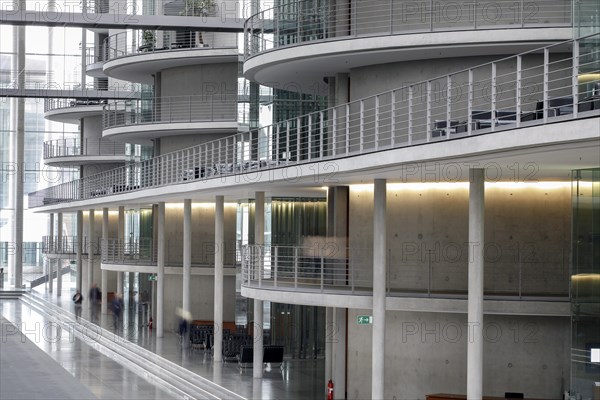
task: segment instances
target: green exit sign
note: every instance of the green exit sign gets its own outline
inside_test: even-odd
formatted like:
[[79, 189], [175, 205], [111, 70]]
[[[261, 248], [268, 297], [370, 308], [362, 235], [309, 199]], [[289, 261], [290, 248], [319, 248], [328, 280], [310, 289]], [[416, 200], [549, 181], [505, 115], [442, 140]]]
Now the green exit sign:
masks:
[[361, 315], [357, 316], [357, 324], [360, 325], [367, 325], [372, 324], [373, 320], [373, 318], [372, 316], [364, 315]]
[[157, 281], [157, 275], [152, 274], [148, 276], [148, 280], [151, 281]]

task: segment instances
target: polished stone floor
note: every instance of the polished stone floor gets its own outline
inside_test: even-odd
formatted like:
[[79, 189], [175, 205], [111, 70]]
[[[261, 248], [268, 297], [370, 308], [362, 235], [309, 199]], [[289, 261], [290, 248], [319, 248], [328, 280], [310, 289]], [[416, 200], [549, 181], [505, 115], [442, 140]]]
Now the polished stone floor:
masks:
[[[240, 369], [236, 363], [225, 363], [213, 364], [210, 353], [202, 350], [194, 350], [180, 346], [175, 329], [175, 318], [165, 324], [165, 333], [163, 338], [156, 338], [155, 333], [143, 324], [148, 321], [143, 309], [134, 304], [126, 304], [124, 315], [118, 334], [127, 339], [224, 387], [249, 399], [310, 399], [321, 398], [324, 392], [324, 360], [286, 360], [282, 368], [277, 367], [265, 369], [263, 380], [252, 378], [252, 368]], [[27, 335], [37, 346], [48, 354], [89, 389], [97, 397], [103, 399], [165, 399], [173, 397], [72, 336], [67, 340], [49, 341], [39, 337], [42, 333], [37, 334], [35, 330], [48, 325], [49, 321], [25, 304], [17, 300], [0, 300], [0, 313], [11, 322], [28, 330], [30, 326], [34, 327]], [[71, 300], [74, 291], [69, 287], [63, 288], [61, 297], [49, 292], [42, 285], [35, 290], [35, 293], [74, 313], [74, 307]], [[111, 313], [102, 314], [98, 308], [98, 317], [94, 322], [109, 330], [113, 331], [113, 321]], [[91, 313], [88, 306], [84, 303], [82, 318], [90, 322]]]

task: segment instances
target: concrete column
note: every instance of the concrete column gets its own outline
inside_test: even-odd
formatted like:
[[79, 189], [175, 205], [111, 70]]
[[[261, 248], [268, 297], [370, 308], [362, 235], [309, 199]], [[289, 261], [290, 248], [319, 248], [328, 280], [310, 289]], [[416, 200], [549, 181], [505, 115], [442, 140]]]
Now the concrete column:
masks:
[[[122, 258], [123, 255], [125, 235], [125, 210], [124, 206], [118, 206], [118, 227], [117, 231], [119, 258]], [[117, 274], [117, 293], [123, 294], [123, 272], [119, 271]]]
[[94, 282], [93, 270], [94, 264], [94, 250], [96, 238], [95, 237], [95, 220], [94, 209], [90, 209], [88, 213], [88, 227], [87, 242], [88, 262], [87, 285], [88, 292], [92, 286]]
[[[21, 288], [23, 284], [23, 220], [24, 206], [23, 202], [24, 190], [25, 169], [24, 148], [25, 124], [25, 98], [19, 98], [15, 100], [16, 104], [16, 129], [14, 135], [14, 160], [17, 173], [13, 181], [14, 215], [13, 224], [14, 242], [16, 251], [12, 259], [14, 264], [9, 267], [9, 272], [13, 270], [14, 284], [16, 288]], [[15, 28], [17, 34], [16, 53], [17, 70], [18, 74], [17, 80], [19, 89], [24, 90], [25, 86], [26, 52], [26, 31], [24, 26], [20, 26]], [[23, 10], [26, 8], [24, 0], [19, 0], [19, 8]]]
[[333, 316], [335, 324], [335, 340], [333, 346], [332, 377], [335, 389], [334, 394], [334, 399], [345, 399], [346, 383], [346, 360], [347, 316], [347, 308], [333, 308]]
[[157, 337], [162, 339], [164, 332], [164, 287], [166, 242], [165, 237], [165, 202], [158, 202], [158, 222], [157, 226], [158, 230], [157, 257], [157, 292], [156, 327]]
[[333, 307], [326, 307], [326, 319], [325, 330], [326, 334], [325, 341], [325, 382], [327, 383], [329, 379], [333, 379], [332, 369], [333, 363], [333, 351], [334, 337], [329, 335], [330, 332], [335, 332], [335, 324], [333, 318]]
[[483, 322], [483, 294], [484, 272], [484, 194], [485, 180], [484, 169], [470, 169], [469, 202], [469, 251], [468, 274], [468, 325], [469, 331], [467, 349], [467, 399], [482, 399], [483, 367], [483, 340], [482, 336]]
[[76, 289], [83, 293], [84, 293], [82, 286], [82, 276], [83, 270], [82, 266], [83, 258], [82, 254], [83, 236], [83, 211], [77, 211], [77, 233], [76, 240], [77, 250], [76, 248], [77, 278]]
[[[109, 310], [107, 309], [108, 301], [108, 271], [101, 269], [101, 288], [102, 292], [101, 307], [101, 313], [105, 314]], [[109, 220], [109, 208], [103, 208], [102, 221], [102, 238], [101, 251], [102, 253], [106, 252], [108, 244]]]
[[[59, 254], [62, 254], [63, 244], [63, 213], [58, 213], [57, 218], [57, 246]], [[57, 296], [61, 296], [62, 286], [62, 273], [61, 275], [63, 264], [63, 259], [59, 256], [56, 261], [57, 271]]]
[[[54, 214], [50, 212], [49, 219], [49, 224], [48, 228], [49, 236], [49, 243], [51, 254], [55, 252], [54, 239]], [[49, 293], [53, 293], [53, 280], [54, 262], [54, 258], [48, 258], [48, 266], [49, 268], [48, 275]]]
[[385, 319], [386, 297], [385, 289], [386, 283], [386, 179], [375, 179], [374, 188], [373, 225], [374, 230], [373, 255], [373, 323], [372, 328], [373, 332], [372, 345], [372, 399], [383, 399], [385, 392], [384, 382], [385, 370], [385, 327], [386, 323]]
[[[254, 334], [253, 367], [253, 374], [254, 378], [263, 378], [263, 355], [264, 351], [263, 330], [263, 300], [254, 299]], [[261, 248], [264, 244], [264, 200], [265, 202], [264, 192], [256, 192], [255, 197], [255, 244]], [[261, 253], [264, 249], [260, 249]], [[258, 273], [262, 273], [260, 270]]]
[[223, 294], [224, 290], [223, 285], [223, 257], [224, 235], [224, 196], [216, 196], [215, 207], [215, 266], [214, 289], [214, 347], [213, 358], [214, 362], [222, 362], [223, 319]]
[[[190, 311], [190, 291], [191, 269], [192, 239], [192, 204], [191, 199], [184, 199], [183, 220], [183, 266], [182, 291], [183, 295], [182, 304], [183, 309], [188, 312]], [[215, 258], [215, 271], [217, 262]]]

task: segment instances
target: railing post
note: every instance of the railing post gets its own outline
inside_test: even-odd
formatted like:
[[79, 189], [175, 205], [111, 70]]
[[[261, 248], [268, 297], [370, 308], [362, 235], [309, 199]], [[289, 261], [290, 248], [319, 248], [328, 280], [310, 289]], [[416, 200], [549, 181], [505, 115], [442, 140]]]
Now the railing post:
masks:
[[359, 141], [360, 147], [359, 147], [361, 155], [363, 153], [364, 143], [364, 101], [361, 99], [359, 102]]
[[492, 75], [491, 80], [492, 88], [491, 99], [491, 131], [494, 133], [497, 121], [496, 114], [497, 98], [496, 100], [497, 94], [497, 64], [494, 62], [492, 62]]
[[264, 247], [255, 246], [258, 251], [258, 261], [257, 265], [258, 279], [258, 288], [262, 287], [262, 274], [264, 270]]
[[348, 155], [350, 151], [349, 149], [350, 143], [350, 107], [348, 103], [347, 102], [345, 106], [346, 116], [345, 115], [346, 122], [345, 139], [346, 149], [345, 154]]
[[543, 123], [546, 124], [548, 119], [548, 115], [549, 83], [549, 50], [546, 46], [544, 49], [544, 64], [543, 68], [544, 72], [543, 79]]
[[290, 122], [288, 119], [286, 122], [286, 162], [289, 162], [291, 157], [290, 148]]
[[319, 115], [320, 124], [319, 129], [319, 137], [320, 135], [319, 144], [319, 155], [318, 157], [322, 159], [325, 155], [324, 152], [325, 146], [324, 148], [325, 134], [325, 119], [324, 112], [320, 110]]
[[320, 268], [320, 288], [321, 292], [323, 292], [324, 284], [324, 259], [325, 258], [321, 257]]
[[[413, 127], [413, 86], [411, 85], [408, 89], [408, 134], [407, 141], [409, 146], [412, 145]], [[392, 91], [392, 113], [391, 117], [392, 133], [392, 148], [395, 144], [395, 126], [396, 122], [395, 109], [395, 91]]]
[[298, 247], [294, 247], [294, 288], [297, 288], [298, 280]]
[[331, 134], [332, 138], [332, 155], [334, 156], [336, 155], [337, 135], [337, 107], [334, 107], [332, 111], [332, 120], [333, 118], [332, 125], [332, 130]]
[[375, 146], [374, 144], [375, 150], [378, 150], [379, 146], [379, 120], [380, 116], [379, 113], [380, 103], [380, 99], [379, 95], [376, 95], [375, 98]]
[[311, 158], [312, 142], [312, 114], [309, 114], [308, 117], [308, 143], [307, 154], [307, 158], [310, 162]]
[[578, 86], [579, 64], [579, 40], [577, 39], [573, 41], [572, 52], [572, 86], [573, 108], [573, 118], [578, 118]]
[[432, 109], [431, 100], [431, 82], [429, 79], [426, 84], [427, 97], [426, 112], [426, 125], [425, 123], [426, 130], [426, 134], [427, 142], [431, 142], [431, 107]]
[[274, 276], [274, 287], [277, 287], [278, 271], [278, 248], [279, 247], [275, 246], [273, 248], [273, 256]]
[[474, 81], [473, 83], [474, 77], [473, 70], [469, 68], [468, 73], [468, 86], [467, 109], [467, 135], [471, 135], [472, 131], [472, 114], [473, 108], [474, 86]]
[[446, 102], [446, 140], [450, 140], [451, 130], [452, 107], [451, 100], [452, 75], [451, 77], [451, 75], [447, 75]]
[[516, 126], [517, 128], [521, 126], [522, 102], [521, 103], [522, 87], [522, 55], [517, 55], [516, 88], [516, 97], [515, 101], [516, 105]]

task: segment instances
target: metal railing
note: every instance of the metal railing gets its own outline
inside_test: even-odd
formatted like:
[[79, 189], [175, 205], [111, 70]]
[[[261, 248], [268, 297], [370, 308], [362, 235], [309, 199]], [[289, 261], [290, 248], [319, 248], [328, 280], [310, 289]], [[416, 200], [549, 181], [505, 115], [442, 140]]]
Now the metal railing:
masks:
[[109, 156], [126, 155], [126, 144], [113, 142], [109, 140], [100, 138], [94, 139], [85, 138], [82, 145], [80, 139], [61, 139], [44, 142], [44, 151], [43, 156], [45, 160], [60, 157], [95, 156]]
[[93, 46], [86, 47], [86, 65], [90, 65], [106, 61], [107, 57], [107, 51], [105, 46], [105, 42], [100, 44], [97, 44]]
[[44, 98], [44, 112], [46, 112], [61, 109], [68, 109], [73, 107], [82, 106], [103, 105], [109, 100], [103, 99], [86, 99], [64, 98]]
[[507, 29], [539, 27], [572, 27], [572, 0], [544, 0], [536, 2], [502, 0], [467, 3], [458, 3], [447, 0], [441, 1], [426, 0], [406, 2], [401, 0], [385, 0], [374, 3], [355, 0], [341, 3], [332, 2], [324, 4], [312, 1], [303, 0], [296, 2], [288, 3], [256, 13], [244, 23], [245, 40], [244, 55], [248, 58], [274, 48], [294, 46], [302, 44], [369, 36], [398, 35], [411, 33], [493, 29]]
[[116, 81], [111, 83], [110, 86], [100, 87], [90, 82], [82, 86], [81, 81], [69, 81], [68, 78], [62, 79], [53, 72], [49, 71], [33, 70], [15, 71], [17, 70], [2, 70], [0, 73], [0, 89], [10, 89], [49, 90], [62, 90], [66, 91], [70, 90], [74, 91], [83, 90], [100, 90], [122, 92], [132, 92], [132, 94], [139, 92], [141, 84], [137, 83]]
[[152, 100], [122, 100], [110, 102], [104, 106], [103, 115], [103, 128], [108, 129], [118, 127], [135, 125], [169, 123], [176, 122], [236, 122], [238, 118], [238, 95], [222, 94], [224, 95], [198, 95], [163, 97]]
[[46, 254], [69, 255], [76, 255], [80, 245], [82, 246], [82, 254], [88, 255], [91, 249], [92, 254], [97, 255], [101, 254], [101, 238], [97, 238], [91, 243], [86, 235], [83, 238], [83, 243], [79, 240], [77, 236], [43, 236], [42, 241], [42, 253]]
[[[321, 247], [267, 246], [247, 245], [242, 247], [241, 273], [243, 286], [254, 288], [310, 291], [322, 293], [350, 293], [360, 295], [371, 295], [373, 290], [372, 271], [372, 250], [351, 248], [343, 249], [329, 244]], [[489, 297], [550, 298], [561, 300], [569, 298], [569, 265], [553, 265], [518, 262], [508, 267], [486, 263], [485, 272], [484, 294]], [[465, 297], [468, 291], [467, 260], [455, 263], [442, 262], [434, 263], [402, 263], [392, 266], [388, 255], [388, 273], [386, 279], [386, 292], [390, 295], [411, 295], [423, 297]]]
[[[102, 241], [102, 263], [111, 264], [121, 264], [148, 265], [152, 266], [157, 265], [157, 245], [153, 242], [152, 238], [129, 238], [125, 239], [110, 239]], [[214, 267], [215, 254], [214, 242], [198, 245], [192, 250], [191, 259], [192, 266]], [[181, 267], [183, 264], [183, 252], [181, 240], [167, 240], [165, 243], [165, 265], [171, 267]], [[225, 246], [224, 261], [225, 267], [235, 267], [235, 243], [229, 246]]]
[[600, 79], [596, 73], [587, 73], [585, 81], [579, 82], [580, 71], [600, 71], [600, 49], [597, 44], [590, 47], [590, 53], [580, 56], [579, 49], [586, 41], [598, 41], [600, 33], [588, 37], [561, 43], [406, 86], [263, 127], [166, 154], [147, 160], [34, 192], [29, 195], [29, 208], [121, 193], [218, 177], [357, 155], [485, 134], [493, 134], [499, 131], [600, 115]]
[[105, 39], [103, 45], [103, 61], [108, 61], [117, 58], [151, 52], [163, 51], [195, 50], [204, 48], [211, 49], [238, 49], [237, 34], [214, 32], [208, 32], [187, 30], [173, 31], [151, 30], [129, 30], [109, 36]]

